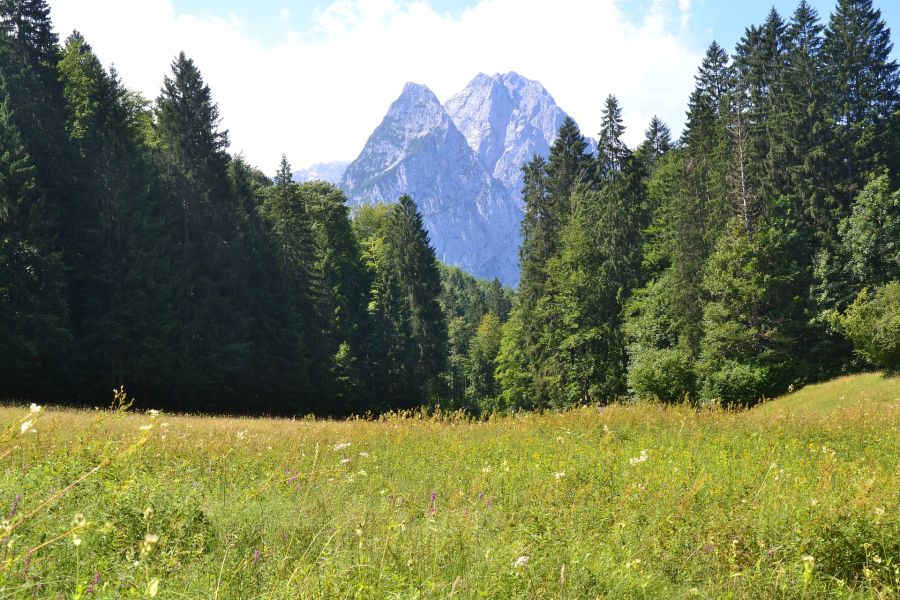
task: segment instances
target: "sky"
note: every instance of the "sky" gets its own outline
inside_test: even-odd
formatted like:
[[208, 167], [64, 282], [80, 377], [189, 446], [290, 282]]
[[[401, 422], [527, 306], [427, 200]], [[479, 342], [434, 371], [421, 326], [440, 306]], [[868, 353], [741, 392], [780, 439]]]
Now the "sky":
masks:
[[[541, 82], [589, 136], [600, 129], [602, 103], [608, 94], [616, 94], [623, 109], [627, 143], [638, 144], [652, 115], [663, 117], [676, 134], [682, 129], [687, 102], [703, 52], [713, 39], [731, 51], [748, 25], [761, 23], [773, 5], [787, 19], [797, 5], [795, 1], [649, 0], [258, 0], [50, 0], [53, 22], [62, 39], [77, 28], [107, 67], [114, 65], [127, 86], [155, 100], [174, 57], [182, 50], [197, 63], [220, 108], [233, 153], [240, 153], [265, 172], [274, 172], [283, 152], [297, 169], [316, 163], [354, 159], [408, 80], [429, 86], [444, 102], [480, 72], [491, 74], [512, 71]], [[900, 1], [874, 0], [892, 31], [900, 30]], [[834, 1], [809, 0], [826, 23]]]

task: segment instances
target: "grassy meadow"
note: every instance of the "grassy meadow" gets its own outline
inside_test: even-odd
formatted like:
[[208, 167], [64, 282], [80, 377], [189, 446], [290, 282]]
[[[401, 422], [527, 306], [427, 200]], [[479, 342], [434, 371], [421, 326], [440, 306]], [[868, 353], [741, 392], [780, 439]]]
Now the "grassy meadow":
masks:
[[392, 417], [372, 422], [211, 418], [103, 410], [77, 411], [8, 406], [0, 410], [0, 598], [825, 598], [897, 598], [900, 575], [900, 380], [869, 373], [811, 387], [742, 413], [650, 404], [578, 409], [556, 414], [530, 414], [473, 422], [457, 417]]

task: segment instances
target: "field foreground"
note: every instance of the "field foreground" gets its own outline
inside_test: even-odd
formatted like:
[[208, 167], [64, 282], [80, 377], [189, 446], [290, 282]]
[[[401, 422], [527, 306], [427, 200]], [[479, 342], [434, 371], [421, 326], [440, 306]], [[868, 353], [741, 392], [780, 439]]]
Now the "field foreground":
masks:
[[207, 418], [100, 411], [29, 410], [21, 407], [0, 408], [0, 540], [0, 597], [104, 598], [137, 597], [178, 598], [882, 598], [897, 597], [900, 580], [900, 381], [871, 373], [811, 387], [743, 413], [648, 405], [586, 408], [558, 414], [514, 416], [477, 424], [458, 419], [389, 418], [378, 422], [332, 422]]

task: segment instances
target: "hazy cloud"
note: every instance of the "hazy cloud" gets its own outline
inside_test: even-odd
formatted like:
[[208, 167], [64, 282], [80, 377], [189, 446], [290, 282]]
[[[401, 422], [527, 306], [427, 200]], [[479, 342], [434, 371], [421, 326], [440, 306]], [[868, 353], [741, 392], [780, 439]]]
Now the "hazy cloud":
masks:
[[407, 80], [429, 85], [443, 101], [460, 89], [478, 72], [492, 73], [513, 70], [543, 83], [561, 106], [577, 120], [587, 134], [597, 134], [604, 96], [614, 92], [623, 104], [629, 142], [636, 143], [654, 112], [679, 131], [700, 56], [683, 36], [683, 23], [690, 9], [690, 0], [657, 0], [638, 23], [628, 19], [614, 0], [557, 0], [551, 5], [544, 0], [484, 0], [458, 16], [442, 14], [423, 1], [377, 0], [337, 0], [315, 15], [314, 21], [276, 41], [259, 39], [248, 33], [246, 23], [236, 14], [207, 17], [176, 13], [171, 0], [55, 0], [52, 17], [63, 37], [74, 28], [80, 30], [107, 66], [114, 62], [127, 85], [154, 99], [175, 55], [182, 49], [197, 62], [221, 109], [235, 152], [243, 151], [250, 161], [268, 172], [274, 170], [283, 151], [297, 168], [315, 162], [354, 158]]

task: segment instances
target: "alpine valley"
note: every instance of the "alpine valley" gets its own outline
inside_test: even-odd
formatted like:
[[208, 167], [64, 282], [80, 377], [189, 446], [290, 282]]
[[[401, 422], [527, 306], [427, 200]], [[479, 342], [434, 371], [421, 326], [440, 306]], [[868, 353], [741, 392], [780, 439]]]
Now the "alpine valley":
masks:
[[[408, 194], [416, 201], [438, 258], [484, 278], [497, 278], [504, 284], [515, 286], [519, 278], [517, 253], [520, 243], [522, 165], [536, 154], [547, 156], [559, 128], [566, 115], [542, 84], [513, 72], [488, 76], [480, 73], [465, 88], [442, 105], [434, 93], [424, 85], [408, 83], [354, 161], [347, 166], [338, 185], [345, 191], [352, 206], [394, 202], [403, 194]], [[302, 179], [315, 178], [322, 164], [294, 176]], [[338, 179], [331, 166], [327, 179]]]

